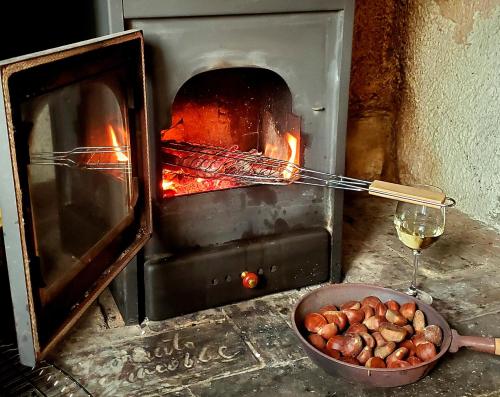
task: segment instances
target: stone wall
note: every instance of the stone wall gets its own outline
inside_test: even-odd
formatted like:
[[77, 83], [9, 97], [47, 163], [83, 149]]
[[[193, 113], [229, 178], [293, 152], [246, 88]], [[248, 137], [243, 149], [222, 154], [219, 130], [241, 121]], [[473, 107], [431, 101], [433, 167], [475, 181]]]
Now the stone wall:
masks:
[[346, 175], [366, 179], [377, 179], [382, 177], [388, 180], [393, 180], [397, 177], [395, 151], [394, 127], [399, 105], [400, 63], [398, 43], [399, 19], [399, 8], [395, 0], [357, 0], [356, 5], [352, 57], [348, 134], [347, 139]]
[[442, 187], [447, 194], [457, 199], [459, 210], [500, 230], [500, 0], [357, 0], [353, 46], [346, 169], [346, 175], [368, 179], [382, 179], [404, 183], [428, 183]]
[[406, 14], [407, 26], [403, 56], [404, 82], [396, 136], [399, 176], [402, 183], [423, 182], [442, 187], [446, 193], [457, 199], [459, 210], [500, 230], [500, 0], [483, 0], [427, 1], [408, 1], [402, 11]]

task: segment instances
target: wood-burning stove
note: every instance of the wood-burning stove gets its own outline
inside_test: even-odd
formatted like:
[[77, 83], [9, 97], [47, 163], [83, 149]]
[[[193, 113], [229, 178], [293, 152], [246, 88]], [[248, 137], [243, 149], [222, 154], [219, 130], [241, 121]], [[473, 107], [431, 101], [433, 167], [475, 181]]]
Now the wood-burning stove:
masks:
[[[7, 128], [0, 135], [3, 167], [14, 167], [12, 173], [0, 173], [6, 191], [1, 194], [8, 266], [22, 362], [31, 365], [56, 343], [103, 288], [117, 275], [153, 234], [141, 252], [117, 277], [112, 288], [130, 323], [144, 317], [159, 319], [260, 295], [340, 278], [342, 192], [305, 185], [278, 186], [207, 180], [176, 172], [161, 159], [161, 145], [170, 140], [258, 151], [272, 157], [331, 173], [343, 173], [353, 12], [351, 1], [199, 1], [107, 1], [97, 16], [104, 33], [135, 28], [144, 33], [145, 51], [143, 56], [140, 33], [135, 31], [19, 61], [7, 62], [2, 71], [6, 114], [1, 114]], [[256, 288], [244, 288], [239, 275], [247, 270], [260, 276]], [[51, 243], [41, 243], [39, 237], [52, 235]]]
[[[129, 266], [114, 284], [113, 290], [130, 321], [140, 314], [154, 320], [281, 290], [332, 280], [340, 280], [341, 193], [308, 186], [251, 186], [221, 190], [209, 180], [197, 181], [184, 176], [185, 185], [181, 190], [160, 161], [162, 139], [176, 139], [227, 147], [237, 145], [243, 150], [254, 149], [268, 154], [288, 159], [290, 155], [285, 135], [291, 132], [297, 138], [298, 149], [295, 161], [306, 167], [336, 173], [343, 172], [353, 11], [353, 1], [261, 1], [205, 2], [194, 0], [179, 2], [144, 1], [123, 1], [122, 7], [109, 9], [110, 30], [136, 28], [144, 31], [151, 109], [150, 126], [153, 209], [153, 237], [146, 247], [138, 267]], [[246, 270], [260, 274], [260, 284], [254, 289], [242, 289], [240, 273]], [[206, 193], [185, 195], [183, 190]], [[273, 145], [278, 151], [271, 154]]]

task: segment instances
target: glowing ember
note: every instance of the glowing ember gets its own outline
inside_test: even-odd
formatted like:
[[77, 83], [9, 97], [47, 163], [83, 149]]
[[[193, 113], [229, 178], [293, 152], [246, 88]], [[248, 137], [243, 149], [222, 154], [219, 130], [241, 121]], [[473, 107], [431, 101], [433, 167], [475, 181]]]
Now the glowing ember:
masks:
[[175, 190], [174, 186], [174, 182], [163, 179], [162, 182], [162, 190], [166, 191], [169, 190]]
[[117, 139], [116, 134], [112, 126], [108, 124], [108, 131], [111, 138], [112, 144], [114, 148], [115, 154], [117, 161], [122, 162], [126, 162], [129, 160], [128, 156], [124, 154], [122, 149], [121, 149]]
[[298, 140], [292, 134], [288, 133], [287, 132], [286, 138], [291, 151], [290, 157], [288, 161], [289, 163], [283, 172], [283, 177], [288, 180], [292, 178], [294, 169], [292, 164], [296, 163], [297, 148]]

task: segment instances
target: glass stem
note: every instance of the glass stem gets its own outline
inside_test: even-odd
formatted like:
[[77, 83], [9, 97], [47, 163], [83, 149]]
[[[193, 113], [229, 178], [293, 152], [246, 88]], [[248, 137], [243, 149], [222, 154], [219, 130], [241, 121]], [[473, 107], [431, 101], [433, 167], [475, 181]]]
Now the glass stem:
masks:
[[409, 290], [415, 292], [416, 295], [417, 289], [417, 282], [416, 280], [419, 263], [419, 259], [421, 252], [420, 250], [413, 250], [414, 258], [413, 266], [414, 264], [413, 275], [412, 280], [410, 285]]

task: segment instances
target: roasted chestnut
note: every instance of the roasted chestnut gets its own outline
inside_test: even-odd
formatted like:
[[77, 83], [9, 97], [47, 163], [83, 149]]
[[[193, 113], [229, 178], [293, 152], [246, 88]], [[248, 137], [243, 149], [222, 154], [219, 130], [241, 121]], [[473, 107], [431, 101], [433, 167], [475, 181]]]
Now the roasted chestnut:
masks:
[[360, 309], [361, 310], [364, 312], [365, 316], [365, 320], [370, 317], [371, 317], [375, 315], [375, 311], [374, 310], [371, 306], [366, 305], [362, 305]]
[[379, 330], [381, 334], [385, 340], [399, 343], [405, 339], [407, 334], [407, 330], [401, 327], [391, 323], [384, 323], [380, 325]]
[[361, 305], [362, 304], [358, 301], [350, 301], [346, 302], [340, 306], [340, 310], [352, 309], [356, 310], [360, 309]]
[[347, 316], [347, 317], [350, 324], [363, 322], [365, 314], [362, 310], [356, 309], [345, 309], [341, 311]]
[[326, 341], [320, 335], [312, 333], [313, 334], [309, 334], [308, 339], [311, 344], [315, 347], [320, 350], [324, 349], [326, 345]]
[[378, 315], [375, 315], [363, 321], [363, 323], [369, 330], [374, 331], [378, 331], [381, 324], [387, 321], [386, 318]]
[[304, 325], [309, 332], [316, 333], [325, 325], [327, 324], [327, 321], [321, 314], [317, 313], [310, 313], [305, 316], [304, 323]]
[[414, 315], [416, 310], [416, 306], [415, 302], [409, 302], [402, 305], [401, 306], [399, 312], [409, 321], [413, 321]]
[[421, 332], [423, 332], [426, 325], [425, 317], [424, 313], [420, 310], [416, 310], [414, 315], [413, 322], [413, 327], [416, 333]]
[[350, 327], [346, 330], [346, 334], [352, 333], [353, 334], [364, 332], [363, 333], [369, 332], [368, 331], [367, 327], [363, 324], [359, 323], [354, 323], [349, 326]]
[[366, 346], [373, 348], [376, 346], [376, 342], [373, 336], [371, 335], [367, 332], [360, 332], [359, 334], [363, 340]]
[[405, 317], [397, 311], [391, 310], [393, 309], [388, 309], [385, 316], [388, 321], [399, 326], [403, 326], [407, 324], [407, 321]]
[[400, 307], [399, 303], [394, 300], [390, 300], [386, 302], [385, 301], [385, 306], [389, 309], [395, 311], [399, 311]]
[[323, 315], [329, 323], [335, 323], [340, 331], [341, 331], [346, 327], [348, 323], [348, 319], [346, 315], [343, 312], [339, 311], [328, 311], [323, 313]]
[[372, 348], [368, 347], [370, 346], [365, 346], [361, 351], [356, 358], [361, 363], [359, 364], [365, 365], [366, 362], [372, 357], [373, 357], [373, 353]]
[[370, 368], [386, 368], [386, 365], [384, 360], [378, 357], [372, 357], [366, 362], [365, 367]]
[[380, 299], [377, 297], [373, 296], [369, 296], [365, 298], [361, 301], [362, 305], [366, 305], [372, 307], [374, 310], [380, 302], [381, 303], [382, 303]]
[[376, 347], [374, 350], [374, 356], [384, 359], [392, 353], [396, 348], [396, 344], [393, 342], [389, 342], [385, 345], [380, 347]]
[[338, 329], [335, 323], [328, 323], [323, 326], [318, 330], [318, 334], [327, 340], [334, 336], [338, 334]]
[[359, 335], [355, 334], [347, 334], [345, 338], [344, 342], [340, 349], [339, 349], [344, 356], [355, 357], [360, 353], [363, 348], [363, 343], [362, 339]]
[[443, 335], [442, 331], [440, 327], [436, 325], [429, 325], [424, 328], [424, 336], [426, 340], [427, 341], [432, 343], [437, 346], [441, 346], [442, 341], [443, 339]]
[[326, 305], [320, 308], [318, 312], [321, 314], [328, 311], [337, 311], [338, 309], [335, 305], [329, 304], [330, 305]]

